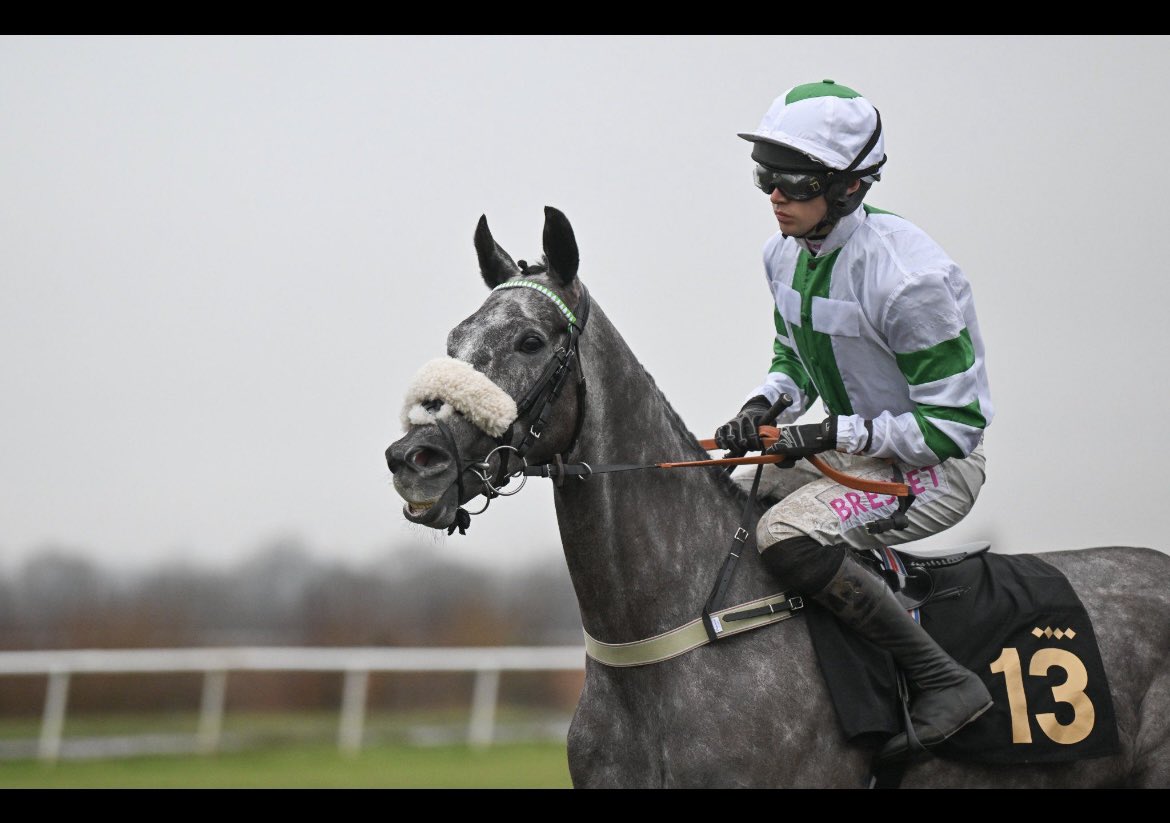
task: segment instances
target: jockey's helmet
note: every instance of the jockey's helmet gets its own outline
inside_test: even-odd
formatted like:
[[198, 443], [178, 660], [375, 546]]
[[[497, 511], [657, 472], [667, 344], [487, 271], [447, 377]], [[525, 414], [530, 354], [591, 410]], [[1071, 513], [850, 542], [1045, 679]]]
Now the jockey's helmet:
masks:
[[[774, 100], [755, 131], [739, 133], [740, 137], [753, 143], [751, 157], [763, 168], [756, 171], [757, 186], [769, 171], [819, 175], [825, 178], [825, 195], [830, 208], [825, 223], [833, 223], [859, 206], [872, 183], [880, 179], [880, 170], [886, 161], [880, 114], [874, 105], [852, 89], [829, 80], [792, 87]], [[844, 192], [854, 180], [862, 181], [858, 191], [848, 196]]]

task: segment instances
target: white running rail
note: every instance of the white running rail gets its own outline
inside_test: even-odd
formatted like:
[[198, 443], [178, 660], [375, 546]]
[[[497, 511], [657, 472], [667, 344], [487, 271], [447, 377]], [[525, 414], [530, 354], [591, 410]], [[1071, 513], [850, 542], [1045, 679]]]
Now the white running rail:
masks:
[[338, 737], [339, 749], [348, 754], [361, 750], [368, 679], [370, 672], [472, 672], [476, 674], [468, 733], [469, 745], [487, 747], [493, 739], [499, 678], [503, 671], [579, 671], [584, 669], [585, 653], [583, 646], [540, 646], [536, 647], [441, 647], [419, 648], [348, 647], [234, 647], [171, 649], [0, 651], [0, 675], [42, 675], [47, 677], [46, 697], [37, 752], [41, 760], [54, 763], [60, 756], [71, 675], [89, 673], [155, 673], [202, 672], [204, 677], [195, 750], [212, 754], [220, 745], [227, 677], [230, 672], [257, 671], [343, 672], [344, 680]]

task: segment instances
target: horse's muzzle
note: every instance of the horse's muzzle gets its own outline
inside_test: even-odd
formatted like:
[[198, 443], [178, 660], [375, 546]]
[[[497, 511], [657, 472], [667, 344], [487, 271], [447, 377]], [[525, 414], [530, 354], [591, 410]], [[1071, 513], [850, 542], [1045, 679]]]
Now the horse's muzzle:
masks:
[[391, 472], [396, 475], [404, 471], [413, 472], [421, 477], [443, 473], [451, 464], [451, 456], [441, 446], [424, 444], [405, 444], [400, 440], [390, 446], [386, 451], [387, 464]]
[[403, 515], [412, 522], [436, 528], [445, 528], [453, 519], [455, 510], [459, 504], [457, 499], [455, 462], [435, 426], [416, 426], [386, 450], [387, 465], [394, 476], [393, 484], [396, 491], [406, 502], [403, 508]]

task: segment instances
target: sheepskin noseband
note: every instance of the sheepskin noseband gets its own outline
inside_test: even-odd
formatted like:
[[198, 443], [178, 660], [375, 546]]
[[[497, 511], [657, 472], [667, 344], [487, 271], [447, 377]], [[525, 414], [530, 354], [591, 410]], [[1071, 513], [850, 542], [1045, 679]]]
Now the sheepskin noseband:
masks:
[[[518, 416], [517, 404], [512, 397], [489, 378], [467, 362], [450, 357], [443, 357], [429, 361], [418, 371], [408, 389], [401, 416], [402, 425], [406, 430], [412, 425], [426, 425], [450, 417], [453, 411], [458, 411], [477, 427], [492, 437], [501, 437]], [[422, 404], [441, 399], [442, 405], [437, 412], [431, 412]]]

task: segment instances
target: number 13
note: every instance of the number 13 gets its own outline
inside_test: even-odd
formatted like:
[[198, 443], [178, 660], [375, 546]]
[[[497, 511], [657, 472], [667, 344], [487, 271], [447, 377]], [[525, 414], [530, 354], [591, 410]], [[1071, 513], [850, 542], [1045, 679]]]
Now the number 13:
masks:
[[[1044, 676], [1054, 665], [1068, 672], [1066, 683], [1051, 687], [1055, 701], [1071, 704], [1075, 716], [1069, 724], [1060, 724], [1054, 713], [1040, 713], [1036, 715], [1037, 724], [1048, 737], [1058, 744], [1075, 744], [1086, 738], [1092, 731], [1095, 721], [1095, 708], [1084, 691], [1088, 678], [1084, 664], [1075, 654], [1059, 648], [1042, 648], [1034, 653], [1029, 666], [1029, 675]], [[992, 673], [1004, 673], [1012, 724], [1012, 743], [1032, 743], [1032, 738], [1019, 654], [1016, 648], [1006, 647], [990, 667]]]

